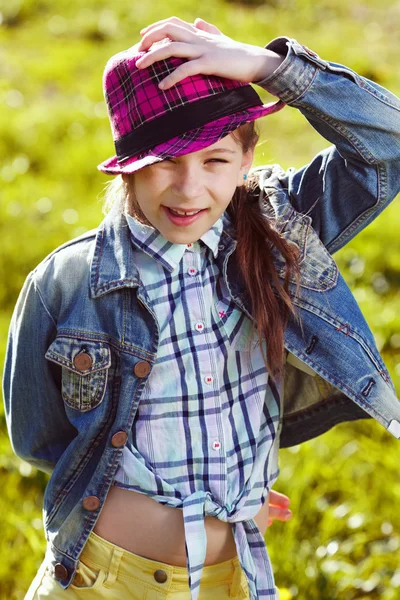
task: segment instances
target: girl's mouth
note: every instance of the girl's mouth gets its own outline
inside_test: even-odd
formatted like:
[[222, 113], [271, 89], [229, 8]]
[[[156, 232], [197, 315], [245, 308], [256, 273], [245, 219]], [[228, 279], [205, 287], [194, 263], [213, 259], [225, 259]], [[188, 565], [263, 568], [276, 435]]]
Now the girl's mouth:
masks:
[[208, 209], [203, 209], [196, 213], [191, 215], [184, 215], [178, 214], [167, 207], [163, 206], [163, 208], [170, 221], [176, 225], [183, 226], [187, 226], [191, 224], [201, 217], [201, 215]]

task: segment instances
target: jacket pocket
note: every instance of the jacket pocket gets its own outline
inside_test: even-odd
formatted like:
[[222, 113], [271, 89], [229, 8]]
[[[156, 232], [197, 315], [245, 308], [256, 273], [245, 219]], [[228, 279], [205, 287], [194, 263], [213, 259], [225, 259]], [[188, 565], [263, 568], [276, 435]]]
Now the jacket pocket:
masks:
[[61, 367], [61, 392], [63, 400], [70, 408], [83, 412], [94, 409], [102, 402], [105, 392], [111, 359], [110, 348], [106, 342], [64, 337], [60, 336], [56, 338], [47, 350], [45, 357]]
[[[314, 230], [311, 225], [312, 221], [311, 217], [294, 211], [281, 230], [281, 234], [288, 242], [293, 244], [298, 248], [300, 268], [301, 273], [300, 280], [300, 286], [313, 291], [322, 292], [332, 288], [337, 284], [338, 274], [338, 268], [334, 260]], [[274, 261], [278, 270], [278, 274], [283, 280], [286, 270], [286, 263], [279, 251], [274, 247]], [[289, 283], [296, 284], [295, 277], [289, 277]]]

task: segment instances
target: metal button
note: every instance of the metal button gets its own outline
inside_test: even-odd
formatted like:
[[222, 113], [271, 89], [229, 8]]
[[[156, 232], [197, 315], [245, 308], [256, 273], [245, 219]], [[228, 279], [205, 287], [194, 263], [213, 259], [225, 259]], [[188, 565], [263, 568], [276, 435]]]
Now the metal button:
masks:
[[77, 587], [80, 587], [84, 585], [84, 579], [81, 573], [77, 572], [74, 578], [72, 583]]
[[219, 250], [224, 250], [225, 247], [224, 244], [219, 244], [218, 247]]
[[158, 570], [154, 572], [154, 579], [159, 583], [164, 583], [167, 581], [168, 577], [167, 573], [165, 571], [161, 570]]
[[111, 443], [113, 447], [119, 448], [125, 445], [126, 442], [128, 437], [127, 433], [123, 431], [119, 431], [113, 435], [111, 439]]
[[147, 376], [151, 369], [151, 368], [150, 364], [146, 361], [140, 361], [135, 365], [134, 370], [135, 375], [139, 377], [140, 378]]
[[98, 497], [94, 496], [88, 496], [83, 500], [82, 504], [83, 508], [89, 511], [94, 511], [98, 509], [101, 503], [100, 499]]
[[92, 366], [93, 362], [91, 356], [85, 352], [83, 352], [74, 357], [73, 361], [74, 365], [78, 370], [83, 371], [87, 370], [88, 369]]
[[60, 563], [57, 563], [54, 568], [54, 574], [57, 579], [63, 581], [67, 579], [68, 577], [68, 572], [65, 566]]

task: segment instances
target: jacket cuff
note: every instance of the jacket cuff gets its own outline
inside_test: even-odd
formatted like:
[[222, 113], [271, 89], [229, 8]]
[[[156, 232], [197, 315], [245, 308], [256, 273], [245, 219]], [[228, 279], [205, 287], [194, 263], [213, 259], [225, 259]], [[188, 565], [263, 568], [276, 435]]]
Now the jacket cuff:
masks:
[[329, 65], [328, 61], [323, 60], [314, 52], [294, 39], [284, 36], [273, 39], [264, 48], [286, 57], [280, 65], [273, 73], [264, 79], [253, 83], [263, 88], [271, 94], [277, 96], [287, 104], [291, 103], [301, 96], [309, 86], [315, 77], [318, 69], [325, 70]]

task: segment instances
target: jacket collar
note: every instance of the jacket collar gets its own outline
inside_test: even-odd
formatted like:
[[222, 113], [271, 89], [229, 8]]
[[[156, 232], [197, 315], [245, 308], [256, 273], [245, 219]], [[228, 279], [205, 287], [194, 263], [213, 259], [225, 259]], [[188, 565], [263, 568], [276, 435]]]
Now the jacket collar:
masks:
[[[92, 298], [100, 297], [115, 289], [123, 287], [138, 287], [142, 285], [134, 259], [134, 246], [132, 245], [130, 229], [125, 216], [115, 206], [106, 216], [98, 228], [96, 236], [90, 276], [90, 292]], [[226, 252], [237, 242], [233, 239], [234, 229], [229, 217], [224, 219], [223, 228], [221, 233], [218, 257], [218, 262], [223, 260]]]

